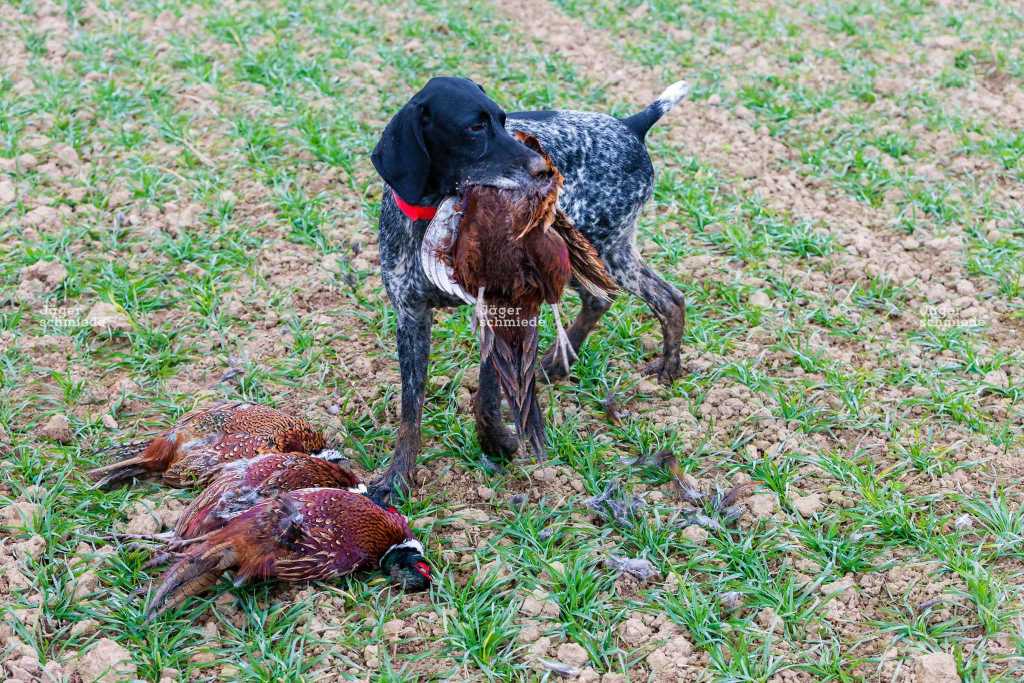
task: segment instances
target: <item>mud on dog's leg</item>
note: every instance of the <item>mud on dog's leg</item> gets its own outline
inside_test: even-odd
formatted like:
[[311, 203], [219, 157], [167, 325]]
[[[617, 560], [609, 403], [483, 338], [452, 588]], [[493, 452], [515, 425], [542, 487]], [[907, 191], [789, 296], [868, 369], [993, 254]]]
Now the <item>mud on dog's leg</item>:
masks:
[[416, 459], [420, 449], [422, 413], [425, 395], [431, 341], [432, 309], [425, 304], [414, 308], [399, 310], [396, 324], [397, 344], [402, 385], [401, 396], [401, 420], [391, 464], [382, 477], [371, 485], [371, 497], [386, 502], [394, 494], [410, 492], [415, 485], [415, 473]]

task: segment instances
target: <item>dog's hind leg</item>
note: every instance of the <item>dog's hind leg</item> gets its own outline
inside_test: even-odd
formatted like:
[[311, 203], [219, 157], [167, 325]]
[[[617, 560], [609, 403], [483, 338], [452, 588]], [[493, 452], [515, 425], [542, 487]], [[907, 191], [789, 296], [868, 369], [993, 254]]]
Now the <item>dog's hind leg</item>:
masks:
[[605, 254], [605, 264], [609, 272], [622, 288], [643, 299], [656, 315], [662, 328], [663, 342], [662, 354], [645, 366], [644, 373], [656, 375], [662, 383], [669, 384], [682, 374], [680, 354], [681, 341], [685, 326], [685, 299], [680, 291], [657, 274], [650, 266], [645, 263], [633, 246]]

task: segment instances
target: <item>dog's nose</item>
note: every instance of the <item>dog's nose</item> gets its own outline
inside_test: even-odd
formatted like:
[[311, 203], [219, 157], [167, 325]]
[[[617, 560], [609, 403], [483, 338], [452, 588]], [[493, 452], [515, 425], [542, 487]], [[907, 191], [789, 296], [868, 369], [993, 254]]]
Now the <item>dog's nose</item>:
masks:
[[551, 174], [551, 170], [543, 157], [538, 154], [533, 154], [529, 159], [527, 166], [527, 170], [532, 177], [542, 178]]

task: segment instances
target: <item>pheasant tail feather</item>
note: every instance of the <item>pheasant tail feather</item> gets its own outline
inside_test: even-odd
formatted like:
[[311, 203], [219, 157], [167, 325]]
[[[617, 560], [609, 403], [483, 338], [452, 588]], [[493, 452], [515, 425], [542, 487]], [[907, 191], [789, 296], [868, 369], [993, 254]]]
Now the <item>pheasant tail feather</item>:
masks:
[[565, 242], [569, 255], [572, 277], [591, 294], [603, 300], [609, 300], [618, 290], [618, 285], [611, 277], [595, 248], [581, 231], [577, 229], [565, 213], [559, 209], [556, 213], [555, 220], [552, 226]]
[[236, 555], [230, 541], [214, 543], [209, 540], [201, 543], [189, 551], [165, 573], [157, 590], [146, 609], [146, 619], [150, 621], [164, 612], [182, 603], [186, 598], [201, 593], [217, 582], [222, 573], [236, 563]]
[[538, 345], [536, 318], [525, 321], [523, 333], [517, 337], [518, 343], [512, 343], [489, 328], [489, 343], [500, 385], [511, 408], [521, 448], [530, 451], [539, 459], [546, 458], [546, 438], [536, 393], [535, 367]]
[[109, 449], [120, 455], [129, 455], [125, 459], [106, 466], [90, 470], [87, 475], [96, 482], [95, 488], [105, 488], [122, 482], [150, 471], [155, 471], [165, 468], [175, 451], [175, 443], [168, 439], [159, 437], [150, 441], [142, 443], [141, 448], [139, 442]]

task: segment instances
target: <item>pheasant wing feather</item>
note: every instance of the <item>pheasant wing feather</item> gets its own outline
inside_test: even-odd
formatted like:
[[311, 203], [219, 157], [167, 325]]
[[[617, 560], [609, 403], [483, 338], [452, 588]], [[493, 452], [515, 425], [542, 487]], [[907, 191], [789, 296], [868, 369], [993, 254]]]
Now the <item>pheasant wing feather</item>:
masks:
[[219, 473], [221, 467], [227, 463], [250, 458], [266, 453], [275, 451], [275, 445], [272, 439], [265, 436], [250, 434], [226, 434], [214, 444], [190, 448], [180, 460], [167, 469], [164, 475], [165, 482], [174, 487], [188, 487], [206, 484]]
[[450, 296], [470, 304], [475, 303], [475, 298], [454, 280], [452, 268], [439, 257], [450, 252], [458, 237], [458, 222], [459, 214], [455, 211], [456, 197], [449, 197], [441, 203], [435, 216], [428, 225], [421, 244], [420, 255], [422, 268], [427, 279], [439, 289]]

